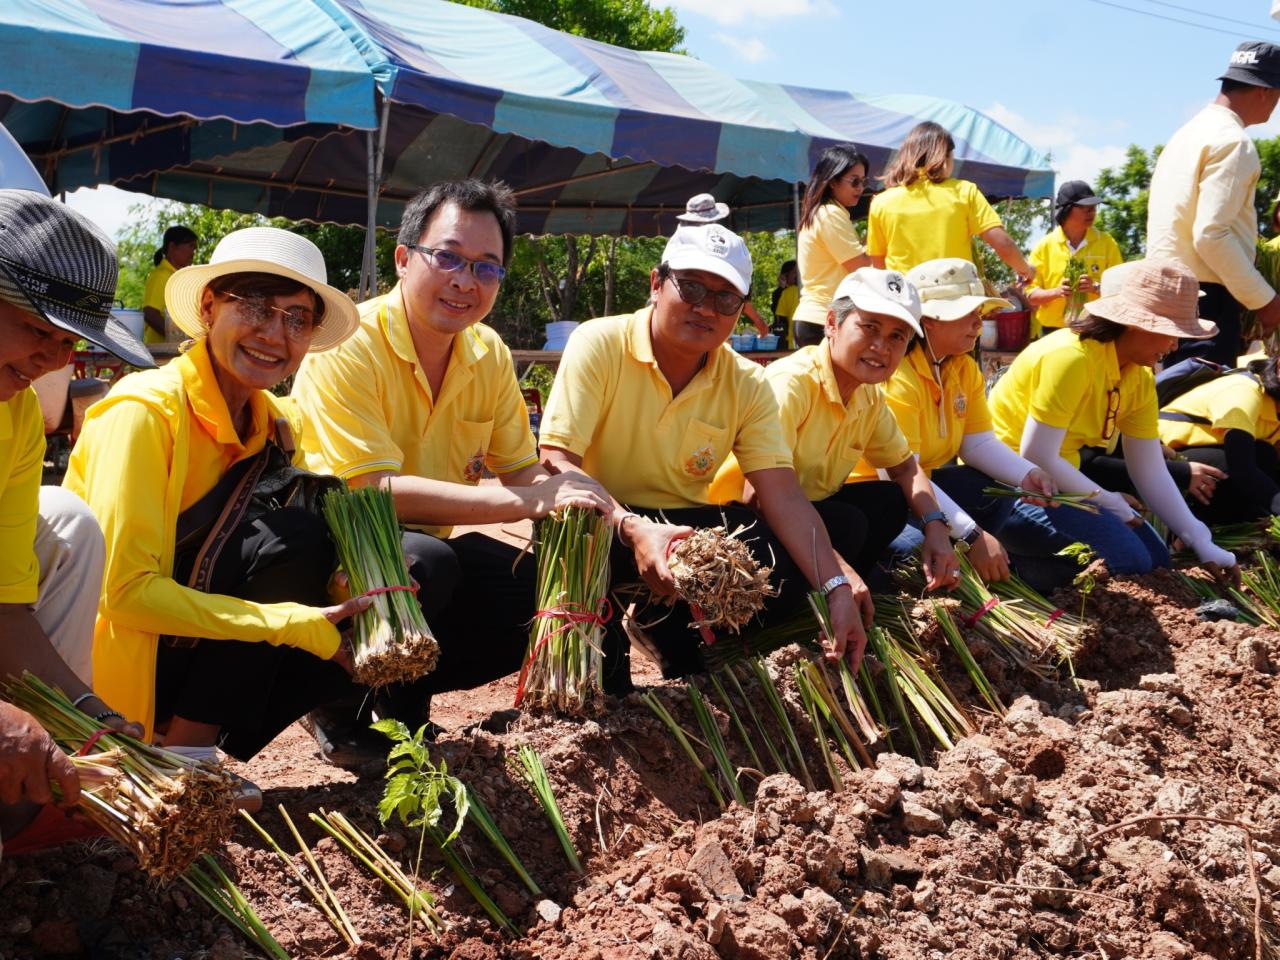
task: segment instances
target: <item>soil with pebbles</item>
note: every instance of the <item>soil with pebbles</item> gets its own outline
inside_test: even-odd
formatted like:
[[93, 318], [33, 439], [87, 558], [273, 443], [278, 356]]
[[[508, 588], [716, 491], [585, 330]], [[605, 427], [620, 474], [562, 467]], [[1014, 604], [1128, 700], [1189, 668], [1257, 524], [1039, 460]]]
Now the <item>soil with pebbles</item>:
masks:
[[[1100, 583], [1086, 603], [1100, 630], [1075, 665], [1076, 680], [1024, 681], [1008, 669], [996, 678], [1009, 712], [926, 763], [882, 752], [873, 769], [845, 773], [844, 791], [808, 790], [788, 775], [747, 776], [749, 806], [720, 811], [696, 772], [645, 706], [632, 697], [598, 720], [575, 723], [518, 717], [509, 711], [512, 682], [440, 699], [435, 713], [451, 730], [438, 744], [452, 771], [474, 785], [540, 886], [531, 896], [486, 844], [467, 829], [461, 838], [478, 877], [525, 933], [515, 940], [501, 935], [429, 854], [422, 872], [451, 928], [440, 940], [408, 934], [404, 909], [304, 819], [314, 809], [341, 810], [373, 832], [380, 770], [362, 778], [319, 764], [304, 733], [293, 727], [242, 771], [267, 789], [263, 822], [279, 840], [287, 836], [274, 804], [285, 803], [365, 942], [349, 950], [257, 838], [241, 829], [223, 858], [279, 942], [295, 957], [424, 957], [616, 960], [647, 958], [1006, 958], [1072, 956], [1163, 959], [1274, 956], [1280, 880], [1280, 633], [1229, 623], [1201, 623], [1191, 598], [1173, 576]], [[230, 929], [182, 887], [150, 888], [122, 852], [100, 842], [0, 862], [0, 958], [43, 956], [231, 958], [252, 954]], [[540, 750], [588, 873], [576, 877], [509, 760], [522, 742]], [[387, 829], [379, 837], [384, 847], [409, 862], [417, 844], [404, 830]], [[1189, 816], [1248, 824], [1254, 861], [1251, 873], [1242, 829]], [[1263, 952], [1254, 952], [1254, 903], [1262, 903]], [[667, 702], [692, 726], [682, 690], [667, 691]], [[808, 758], [819, 788], [826, 785], [817, 755]]]

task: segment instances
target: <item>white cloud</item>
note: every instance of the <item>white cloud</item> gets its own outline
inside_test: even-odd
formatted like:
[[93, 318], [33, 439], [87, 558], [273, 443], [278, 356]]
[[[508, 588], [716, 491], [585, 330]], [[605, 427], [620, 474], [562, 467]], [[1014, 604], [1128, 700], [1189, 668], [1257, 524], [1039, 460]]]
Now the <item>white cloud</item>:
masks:
[[707, 17], [723, 25], [737, 25], [748, 19], [775, 19], [808, 16], [816, 16], [826, 18], [839, 17], [839, 10], [831, 0], [664, 0], [652, 0], [659, 5], [671, 5], [681, 14], [692, 13]]
[[136, 204], [148, 205], [157, 201], [147, 195], [126, 191], [110, 186], [103, 186], [95, 188], [81, 188], [67, 195], [67, 204], [86, 216], [113, 238], [117, 237], [120, 230], [130, 218], [129, 208]]
[[983, 109], [984, 113], [1041, 151], [1052, 155], [1051, 163], [1058, 175], [1058, 183], [1079, 178], [1092, 184], [1103, 167], [1114, 167], [1124, 162], [1127, 144], [1111, 140], [1121, 129], [1107, 129], [1083, 116], [1063, 112], [1046, 119], [1029, 119], [998, 102]]
[[714, 33], [714, 39], [729, 47], [737, 54], [738, 58], [747, 63], [756, 63], [773, 58], [774, 54], [758, 37], [742, 38], [722, 33]]

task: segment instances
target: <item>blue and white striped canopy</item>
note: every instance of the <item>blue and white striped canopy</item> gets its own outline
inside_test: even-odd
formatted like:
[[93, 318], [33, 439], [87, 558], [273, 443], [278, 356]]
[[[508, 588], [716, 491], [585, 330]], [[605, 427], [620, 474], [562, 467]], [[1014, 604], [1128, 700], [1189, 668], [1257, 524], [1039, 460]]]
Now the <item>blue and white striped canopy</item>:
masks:
[[521, 194], [521, 230], [538, 233], [654, 233], [667, 231], [689, 195], [706, 191], [731, 204], [739, 229], [765, 229], [789, 224], [793, 186], [806, 180], [820, 150], [833, 142], [857, 142], [879, 171], [911, 127], [924, 118], [939, 121], [957, 140], [957, 171], [992, 196], [1049, 197], [1054, 179], [1046, 158], [986, 116], [954, 102], [920, 96], [868, 96], [738, 80], [692, 57], [619, 49], [516, 18], [436, 0], [81, 0], [9, 0], [0, 11], [0, 47], [18, 54], [0, 60], [0, 115], [56, 191], [105, 182], [159, 196], [301, 219], [363, 224], [367, 213], [368, 155], [366, 134], [385, 116], [385, 152], [376, 218], [391, 226], [408, 197], [437, 178], [470, 175], [505, 179]]

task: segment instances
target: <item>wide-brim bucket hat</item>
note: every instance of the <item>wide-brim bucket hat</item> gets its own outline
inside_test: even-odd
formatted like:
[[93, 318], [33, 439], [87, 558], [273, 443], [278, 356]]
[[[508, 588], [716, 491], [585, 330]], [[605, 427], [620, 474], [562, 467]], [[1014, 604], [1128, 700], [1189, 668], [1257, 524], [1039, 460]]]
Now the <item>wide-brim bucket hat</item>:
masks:
[[170, 277], [165, 288], [165, 302], [170, 317], [177, 327], [193, 338], [205, 337], [208, 331], [200, 309], [204, 288], [217, 278], [238, 273], [264, 273], [291, 279], [311, 289], [324, 304], [323, 318], [309, 343], [309, 352], [325, 351], [343, 342], [355, 331], [359, 320], [357, 307], [346, 294], [329, 285], [323, 255], [313, 242], [300, 235], [276, 227], [251, 227], [232, 232], [218, 242], [208, 264], [188, 266], [177, 271]]
[[[1091, 315], [1124, 325], [1179, 338], [1204, 339], [1215, 335], [1218, 329], [1215, 323], [1198, 318], [1199, 284], [1194, 274], [1180, 262], [1163, 259], [1147, 259], [1113, 267], [1103, 274], [1104, 290], [1119, 285], [1119, 291], [1084, 304], [1084, 310]], [[1111, 284], [1104, 283], [1112, 273]]]
[[940, 321], [953, 321], [963, 319], [977, 310], [995, 310], [1013, 308], [1010, 300], [989, 296], [973, 262], [959, 258], [939, 258], [923, 262], [910, 269], [906, 275], [919, 294], [922, 315]]

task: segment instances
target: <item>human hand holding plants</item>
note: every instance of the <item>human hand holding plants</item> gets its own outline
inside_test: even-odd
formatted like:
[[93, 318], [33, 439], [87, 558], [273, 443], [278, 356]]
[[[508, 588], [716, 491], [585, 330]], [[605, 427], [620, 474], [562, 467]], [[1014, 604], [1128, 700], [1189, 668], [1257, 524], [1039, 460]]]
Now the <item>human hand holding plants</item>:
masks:
[[941, 589], [951, 590], [955, 588], [959, 579], [959, 562], [950, 539], [949, 531], [943, 523], [927, 523], [924, 528], [924, 541], [921, 547], [922, 568], [926, 578], [926, 588], [930, 591]]
[[667, 557], [673, 542], [691, 536], [694, 532], [691, 527], [679, 525], [652, 522], [633, 514], [628, 514], [621, 519], [618, 525], [618, 537], [632, 548], [639, 574], [656, 597], [675, 596], [675, 582], [667, 562]]
[[51, 781], [57, 784], [61, 795], [60, 806], [70, 809], [78, 804], [80, 795], [79, 777], [71, 761], [33, 717], [13, 705], [0, 701], [0, 804], [13, 805], [25, 800], [38, 804], [46, 804], [52, 801]]
[[1209, 504], [1217, 488], [1219, 482], [1227, 478], [1227, 474], [1211, 465], [1194, 461], [1189, 461], [1191, 477], [1188, 487], [1188, 493], [1202, 504]]
[[528, 518], [537, 520], [556, 510], [571, 506], [608, 513], [612, 507], [612, 501], [608, 493], [597, 481], [582, 473], [574, 471], [567, 471], [536, 480], [529, 486], [521, 489], [521, 496]]
[[824, 638], [824, 656], [830, 661], [846, 660], [851, 671], [856, 673], [863, 658], [867, 642], [866, 629], [871, 626], [874, 616], [874, 604], [869, 590], [864, 580], [843, 559], [838, 557], [842, 573], [849, 581], [848, 587], [838, 587], [827, 596], [827, 602], [832, 636]]
[[984, 582], [988, 583], [1006, 580], [1010, 577], [1010, 571], [1007, 554], [1000, 542], [984, 529], [969, 547], [968, 557], [972, 565]]
[[[1052, 497], [1057, 495], [1059, 491], [1058, 486], [1049, 473], [1038, 466], [1029, 470], [1020, 483], [1020, 487], [1024, 490], [1042, 494], [1047, 497]], [[1048, 506], [1048, 502], [1032, 497], [1022, 497], [1024, 501], [1033, 505]]]

